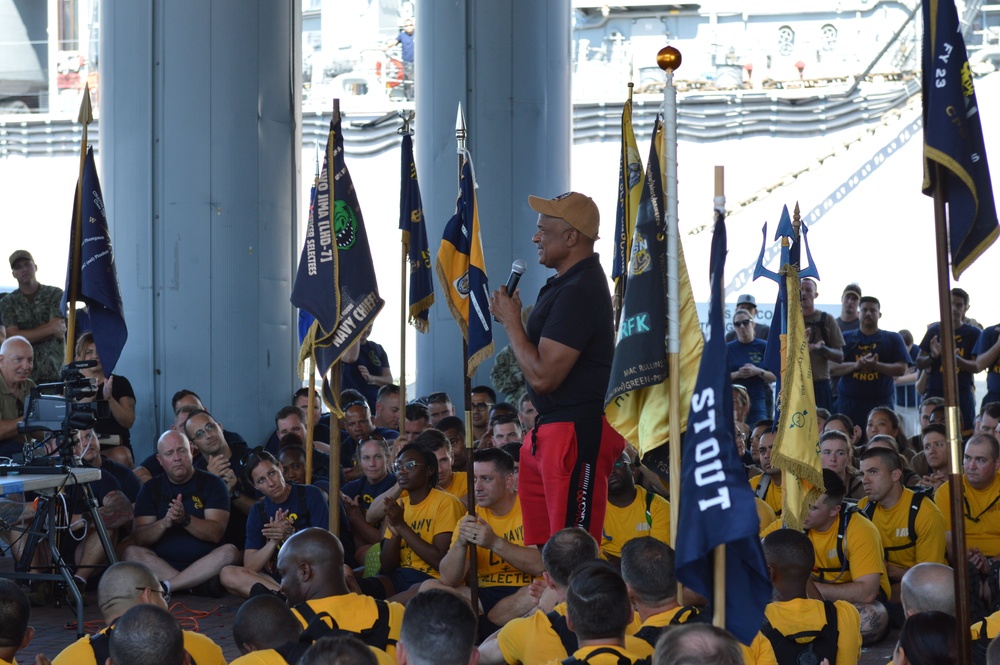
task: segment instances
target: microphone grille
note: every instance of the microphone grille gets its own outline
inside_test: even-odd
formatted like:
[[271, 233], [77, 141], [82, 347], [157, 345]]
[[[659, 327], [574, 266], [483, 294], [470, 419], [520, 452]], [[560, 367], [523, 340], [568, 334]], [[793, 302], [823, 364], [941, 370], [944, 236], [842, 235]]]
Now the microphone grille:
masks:
[[518, 274], [523, 274], [526, 270], [527, 266], [524, 260], [520, 259], [517, 259], [512, 262], [511, 271]]

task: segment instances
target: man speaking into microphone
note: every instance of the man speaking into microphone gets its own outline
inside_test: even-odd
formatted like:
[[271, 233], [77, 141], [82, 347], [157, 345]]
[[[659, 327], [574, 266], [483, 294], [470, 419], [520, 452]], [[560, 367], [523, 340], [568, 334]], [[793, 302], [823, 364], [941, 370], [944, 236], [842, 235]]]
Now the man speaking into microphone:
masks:
[[614, 351], [613, 316], [609, 286], [593, 247], [599, 231], [599, 211], [592, 198], [571, 191], [552, 200], [529, 196], [528, 205], [540, 215], [533, 240], [538, 249], [539, 263], [556, 271], [541, 290], [524, 329], [521, 322], [521, 302], [518, 291], [508, 295], [505, 286], [491, 295], [490, 308], [496, 320], [504, 327], [527, 384], [528, 394], [538, 413], [535, 428], [526, 435], [520, 458], [519, 494], [522, 506], [525, 545], [543, 545], [554, 532], [566, 527], [583, 527], [600, 543], [607, 500], [607, 481], [614, 463], [624, 449], [625, 441], [605, 421], [603, 407]]

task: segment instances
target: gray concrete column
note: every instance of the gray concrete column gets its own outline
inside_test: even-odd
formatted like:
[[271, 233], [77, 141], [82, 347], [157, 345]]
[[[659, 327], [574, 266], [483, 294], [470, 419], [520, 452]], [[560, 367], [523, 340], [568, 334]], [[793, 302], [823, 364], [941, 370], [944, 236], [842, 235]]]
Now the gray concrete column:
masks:
[[[513, 258], [523, 258], [529, 267], [520, 284], [525, 304], [531, 304], [550, 272], [538, 264], [532, 238], [538, 216], [527, 207], [527, 195], [555, 196], [569, 190], [571, 134], [571, 10], [569, 0], [436, 1], [418, 3], [416, 17], [416, 154], [432, 252], [436, 253], [445, 224], [453, 213], [457, 189], [457, 162], [454, 131], [457, 105], [461, 101], [467, 117], [470, 149], [479, 186], [478, 201], [488, 273], [492, 289], [506, 282]], [[442, 389], [451, 395], [458, 409], [462, 409], [461, 335], [444, 302], [441, 289], [437, 288], [439, 304], [432, 309], [432, 335], [418, 335], [418, 395]], [[481, 365], [472, 384], [488, 383], [492, 362]], [[501, 327], [495, 324], [494, 335], [497, 352], [508, 343]]]
[[118, 371], [132, 381], [138, 400], [133, 442], [138, 457], [149, 451], [158, 433], [172, 422], [171, 395], [182, 387], [196, 391], [224, 427], [242, 433], [253, 446], [272, 430], [275, 405], [288, 403], [296, 349], [293, 310], [289, 301], [296, 249], [293, 245], [300, 164], [300, 1], [240, 0], [105, 0], [102, 7], [101, 171], [130, 335]]

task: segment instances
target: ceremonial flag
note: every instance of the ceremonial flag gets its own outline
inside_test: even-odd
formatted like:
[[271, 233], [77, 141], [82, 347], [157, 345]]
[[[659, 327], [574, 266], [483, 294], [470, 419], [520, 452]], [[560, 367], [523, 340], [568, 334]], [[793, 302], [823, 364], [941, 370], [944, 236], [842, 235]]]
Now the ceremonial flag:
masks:
[[924, 164], [923, 193], [933, 197], [938, 174], [943, 180], [943, 195], [948, 205], [949, 231], [952, 269], [955, 280], [996, 240], [1000, 232], [975, 89], [957, 11], [953, 0], [923, 0], [922, 9], [925, 32], [923, 44], [923, 86]]
[[637, 211], [642, 191], [643, 173], [641, 160], [632, 125], [632, 99], [625, 102], [622, 117], [622, 139], [620, 161], [618, 197], [615, 231], [615, 249], [612, 273], [612, 277], [617, 283], [627, 275], [632, 239], [635, 227]]
[[818, 425], [808, 342], [801, 306], [798, 267], [792, 263], [781, 268], [787, 300], [787, 332], [784, 347], [786, 353], [779, 400], [781, 406], [770, 463], [783, 471], [783, 498], [782, 519], [788, 528], [801, 529], [810, 502], [814, 502], [823, 491]]
[[[663, 170], [664, 136], [662, 121], [658, 116], [655, 124], [639, 207], [628, 270], [628, 281], [606, 400], [606, 416], [610, 424], [628, 441], [639, 448], [645, 464], [667, 479], [667, 442], [672, 424], [666, 419], [668, 398], [666, 335], [666, 232]], [[695, 383], [703, 342], [683, 252], [679, 244], [680, 321], [681, 341], [680, 363], [681, 375], [680, 413], [687, 416]], [[687, 422], [682, 420], [679, 430], [684, 431]]]
[[336, 114], [332, 122], [322, 169], [317, 183], [315, 199], [291, 297], [292, 304], [306, 311], [316, 319], [303, 342], [299, 362], [301, 375], [305, 358], [313, 358], [312, 367], [319, 368], [324, 376], [323, 396], [334, 414], [339, 414], [339, 382], [332, 386], [327, 375], [330, 369], [372, 323], [385, 303], [380, 297], [363, 219], [355, 190], [344, 159], [343, 140], [340, 115]]
[[[104, 202], [94, 159], [92, 147], [88, 147], [82, 177], [82, 202], [75, 196], [73, 220], [80, 214], [82, 221], [82, 232], [79, 249], [74, 244], [75, 233], [71, 235], [67, 275], [61, 310], [68, 316], [67, 305], [73, 301], [85, 303], [89, 315], [90, 327], [105, 376], [109, 378], [116, 366], [128, 336]], [[74, 256], [80, 251], [79, 274], [74, 274]]]
[[436, 271], [450, 309], [468, 343], [467, 373], [471, 378], [479, 365], [493, 354], [494, 348], [492, 334], [491, 317], [488, 306], [489, 288], [481, 242], [480, 227], [475, 191], [476, 187], [470, 158], [467, 154], [461, 171], [459, 196], [456, 205], [456, 212], [446, 225], [436, 261]]
[[400, 210], [399, 227], [402, 232], [402, 242], [408, 246], [409, 280], [409, 322], [422, 333], [429, 332], [429, 309], [434, 301], [434, 293], [428, 242], [413, 152], [412, 135], [404, 134], [402, 144], [402, 164], [400, 194]]
[[758, 518], [753, 494], [737, 452], [734, 436], [732, 389], [726, 362], [725, 329], [723, 319], [723, 284], [727, 242], [723, 211], [717, 210], [711, 255], [711, 301], [708, 328], [683, 445], [680, 500], [677, 534], [676, 569], [678, 581], [707, 598], [712, 598], [714, 585], [712, 560], [709, 555], [718, 545], [725, 545], [725, 628], [748, 646], [758, 631], [764, 616], [764, 608], [771, 596], [771, 587], [760, 543]]

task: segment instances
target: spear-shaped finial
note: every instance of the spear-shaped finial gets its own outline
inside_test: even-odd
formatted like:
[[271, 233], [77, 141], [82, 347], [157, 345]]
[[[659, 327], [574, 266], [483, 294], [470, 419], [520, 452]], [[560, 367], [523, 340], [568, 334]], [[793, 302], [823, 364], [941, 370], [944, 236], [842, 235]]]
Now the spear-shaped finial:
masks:
[[456, 124], [456, 137], [458, 145], [458, 152], [464, 155], [466, 148], [467, 128], [461, 102], [459, 102], [458, 106]]

